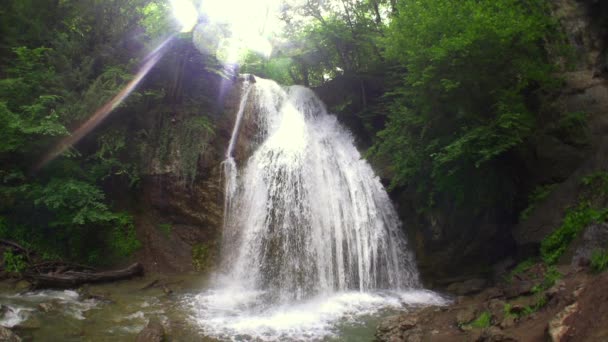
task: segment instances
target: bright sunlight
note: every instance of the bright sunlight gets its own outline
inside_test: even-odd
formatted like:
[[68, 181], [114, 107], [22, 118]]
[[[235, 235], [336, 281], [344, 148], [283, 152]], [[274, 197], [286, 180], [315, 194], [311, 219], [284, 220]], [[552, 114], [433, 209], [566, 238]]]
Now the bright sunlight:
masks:
[[223, 59], [227, 62], [232, 63], [238, 62], [244, 50], [249, 50], [260, 54], [268, 58], [272, 51], [272, 45], [270, 41], [271, 35], [280, 29], [281, 23], [277, 16], [280, 3], [280, 0], [260, 0], [256, 1], [246, 0], [212, 0], [202, 1], [198, 11], [191, 0], [171, 0], [174, 15], [182, 26], [182, 32], [192, 31], [200, 16], [207, 18], [202, 25], [218, 25], [227, 26], [228, 36], [221, 36], [206, 27], [202, 29], [205, 35], [213, 34], [215, 39], [219, 41], [218, 48], [222, 50]]

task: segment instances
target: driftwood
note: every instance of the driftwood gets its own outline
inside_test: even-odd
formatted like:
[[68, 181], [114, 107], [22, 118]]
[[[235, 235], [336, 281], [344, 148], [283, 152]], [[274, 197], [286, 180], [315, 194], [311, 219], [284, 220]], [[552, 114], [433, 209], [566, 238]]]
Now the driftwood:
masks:
[[68, 271], [76, 271], [95, 272], [98, 270], [89, 266], [73, 263], [62, 261], [48, 261], [31, 265], [27, 267], [27, 271], [34, 273], [62, 273]]
[[29, 271], [24, 273], [24, 277], [33, 283], [36, 288], [72, 288], [87, 283], [93, 283], [108, 282], [126, 279], [144, 274], [142, 264], [136, 263], [124, 269], [100, 272], [74, 271], [67, 271], [60, 273], [38, 273]]

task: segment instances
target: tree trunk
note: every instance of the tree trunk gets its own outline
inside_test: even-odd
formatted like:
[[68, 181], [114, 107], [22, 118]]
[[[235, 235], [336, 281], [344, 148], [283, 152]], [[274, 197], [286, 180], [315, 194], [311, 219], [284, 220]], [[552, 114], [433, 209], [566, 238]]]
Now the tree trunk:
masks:
[[107, 282], [126, 279], [144, 274], [142, 264], [136, 263], [124, 269], [101, 272], [90, 272], [68, 271], [61, 273], [52, 273], [42, 274], [30, 272], [25, 272], [24, 277], [33, 283], [38, 288], [72, 288], [87, 283], [94, 283]]

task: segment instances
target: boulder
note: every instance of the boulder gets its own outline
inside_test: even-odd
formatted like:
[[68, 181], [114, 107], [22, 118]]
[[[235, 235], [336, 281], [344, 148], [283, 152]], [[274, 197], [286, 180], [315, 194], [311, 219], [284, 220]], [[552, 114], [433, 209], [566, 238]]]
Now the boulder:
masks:
[[498, 322], [502, 322], [505, 317], [505, 308], [506, 302], [502, 300], [498, 299], [492, 299], [488, 304], [488, 309], [491, 314], [493, 321]]
[[14, 285], [14, 289], [19, 292], [23, 292], [27, 291], [31, 288], [32, 284], [29, 282], [25, 280], [20, 280]]
[[488, 282], [484, 279], [478, 278], [470, 279], [465, 281], [451, 284], [447, 287], [447, 291], [452, 293], [456, 295], [466, 295], [478, 293], [483, 290], [487, 283]]
[[570, 264], [575, 267], [588, 265], [592, 257], [593, 253], [597, 250], [606, 250], [608, 247], [608, 223], [601, 223], [597, 224], [593, 224], [586, 227], [578, 244], [575, 250]]
[[548, 324], [547, 330], [551, 341], [555, 342], [559, 342], [564, 341], [570, 327], [566, 324], [566, 320], [571, 316], [577, 313], [579, 307], [578, 303], [575, 303], [566, 307], [555, 316]]
[[14, 333], [9, 329], [2, 326], [0, 326], [0, 341], [9, 342], [21, 342], [22, 340], [21, 338]]
[[474, 320], [476, 317], [477, 310], [473, 307], [469, 306], [461, 309], [456, 313], [456, 322], [458, 325], [462, 325], [470, 322]]
[[509, 342], [513, 341], [514, 342], [518, 340], [511, 336], [510, 336], [497, 327], [490, 327], [483, 330], [480, 337], [477, 341], [492, 342]]
[[508, 299], [530, 294], [534, 286], [534, 283], [530, 281], [516, 281], [504, 289], [504, 296]]

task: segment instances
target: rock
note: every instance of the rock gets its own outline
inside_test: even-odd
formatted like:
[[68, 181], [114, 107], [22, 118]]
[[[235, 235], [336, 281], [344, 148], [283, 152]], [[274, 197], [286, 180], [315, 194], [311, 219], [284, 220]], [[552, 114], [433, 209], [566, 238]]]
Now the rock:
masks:
[[495, 322], [501, 322], [503, 319], [505, 315], [505, 308], [506, 302], [502, 300], [496, 299], [492, 299], [488, 304], [488, 308]]
[[480, 337], [477, 341], [492, 342], [509, 342], [513, 341], [514, 342], [518, 340], [510, 336], [503, 332], [500, 328], [496, 327], [490, 327], [483, 330]]
[[470, 322], [474, 320], [476, 317], [477, 310], [473, 307], [467, 307], [459, 310], [456, 314], [456, 322], [458, 325], [462, 325]]
[[169, 287], [165, 286], [163, 286], [162, 289], [165, 294], [168, 295], [172, 294], [173, 292]]
[[15, 328], [25, 330], [32, 330], [39, 329], [42, 325], [42, 324], [40, 320], [37, 316], [30, 316], [28, 319], [18, 324]]
[[516, 317], [512, 315], [507, 315], [501, 320], [499, 324], [500, 328], [505, 329], [511, 328], [511, 327], [515, 326], [516, 322]]
[[557, 280], [555, 284], [545, 292], [545, 294], [549, 300], [555, 297], [560, 293], [564, 291], [565, 291], [565, 284], [563, 280]]
[[0, 319], [4, 317], [8, 312], [12, 312], [13, 310], [13, 309], [6, 305], [0, 304]]
[[571, 316], [577, 312], [579, 307], [578, 303], [575, 303], [566, 307], [553, 318], [548, 324], [548, 329], [547, 329], [549, 336], [553, 342], [560, 342], [565, 340], [564, 338], [568, 332], [570, 327], [564, 323]]
[[31, 288], [32, 284], [25, 280], [20, 280], [14, 285], [14, 289], [19, 292], [22, 292], [27, 291]]
[[165, 333], [164, 329], [162, 325], [159, 321], [155, 320], [150, 320], [147, 326], [138, 334], [136, 338], [136, 342], [162, 342], [165, 338]]
[[453, 283], [447, 287], [447, 291], [457, 295], [466, 295], [478, 293], [483, 290], [487, 283], [486, 279], [477, 278], [473, 278], [475, 279], [470, 279], [463, 282]]
[[482, 292], [482, 297], [483, 295], [484, 300], [489, 300], [497, 298], [504, 296], [504, 292], [503, 290], [496, 287], [492, 287], [487, 289]]
[[534, 286], [534, 283], [530, 281], [516, 281], [510, 286], [504, 289], [504, 296], [508, 299], [530, 294]]
[[0, 326], [0, 341], [9, 342], [19, 342], [23, 340], [9, 329], [2, 326]]
[[601, 223], [599, 224], [593, 224], [586, 227], [582, 235], [582, 238], [578, 246], [575, 251], [570, 264], [575, 267], [580, 266], [585, 267], [589, 265], [594, 251], [606, 249], [608, 248], [608, 223]]
[[377, 341], [422, 341], [423, 331], [418, 326], [418, 324], [420, 319], [418, 315], [425, 315], [421, 312], [426, 312], [428, 314], [429, 311], [422, 310], [420, 311], [404, 315], [390, 316], [381, 321], [377, 328], [376, 337]]
[[52, 311], [56, 308], [54, 303], [41, 303], [39, 304], [38, 305], [38, 309], [43, 312], [46, 313], [48, 313]]

